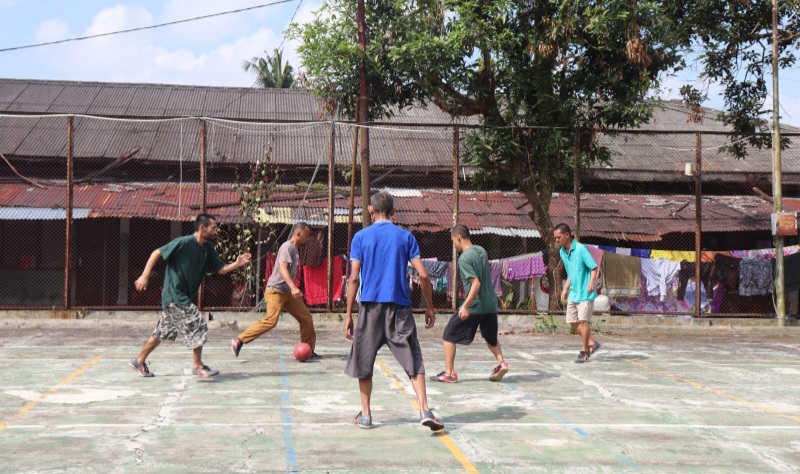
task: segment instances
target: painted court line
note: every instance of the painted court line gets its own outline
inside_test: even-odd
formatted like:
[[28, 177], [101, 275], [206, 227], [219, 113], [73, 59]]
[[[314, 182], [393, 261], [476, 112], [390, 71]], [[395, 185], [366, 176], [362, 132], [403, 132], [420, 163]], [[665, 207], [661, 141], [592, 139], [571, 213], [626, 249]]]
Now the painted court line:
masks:
[[[534, 403], [548, 413], [548, 414], [579, 435], [585, 438], [594, 445], [616, 459], [620, 462], [637, 471], [642, 472], [643, 468], [630, 458], [622, 454], [614, 452], [604, 443], [594, 438], [587, 432], [541, 402], [536, 401], [532, 396], [512, 383], [501, 381], [502, 384], [514, 391], [521, 393], [525, 399]], [[471, 362], [473, 366], [483, 371], [488, 371], [488, 368], [476, 362]]]
[[11, 419], [3, 421], [0, 425], [0, 432], [6, 429], [10, 423], [20, 418], [23, 414], [32, 409], [51, 394], [56, 392], [61, 388], [66, 385], [101, 359], [103, 358], [103, 354], [100, 354], [82, 367], [64, 379], [59, 382], [47, 392], [42, 393], [37, 399], [28, 403], [15, 414]]
[[653, 368], [643, 363], [634, 360], [626, 359], [625, 361], [633, 365], [641, 367], [661, 374], [683, 383], [702, 389], [720, 396], [734, 400], [752, 407], [760, 409], [769, 413], [778, 415], [795, 422], [800, 423], [800, 417], [788, 415], [767, 406], [763, 405], [729, 394], [708, 386], [699, 383], [658, 369]]
[[[451, 453], [461, 464], [467, 473], [476, 474], [479, 472], [449, 436], [442, 430], [434, 432], [438, 437], [447, 447]], [[405, 388], [399, 380], [383, 362], [378, 358], [376, 358], [376, 363], [383, 372], [404, 395], [416, 410], [419, 413], [421, 407], [418, 402]]]
[[291, 427], [292, 423], [291, 417], [289, 411], [289, 383], [287, 375], [288, 371], [284, 355], [283, 347], [282, 343], [279, 343], [278, 354], [279, 352], [279, 363], [281, 374], [281, 384], [283, 388], [280, 398], [280, 414], [284, 443], [286, 450], [286, 468], [287, 472], [299, 472]]
[[[718, 429], [748, 431], [795, 431], [800, 430], [800, 426], [788, 425], [724, 425], [690, 424], [624, 423], [619, 424], [597, 423], [582, 423], [581, 427], [587, 428], [628, 429], [641, 429], [648, 428], [686, 430], [705, 429]], [[562, 423], [530, 422], [447, 422], [448, 426], [481, 431], [486, 427], [517, 428], [541, 427], [543, 428], [573, 430], [573, 427]], [[126, 428], [141, 427], [139, 423], [83, 423], [75, 424], [10, 425], [7, 430], [71, 429]], [[284, 422], [225, 423], [210, 422], [204, 423], [181, 422], [181, 426], [214, 428], [223, 427], [246, 427], [283, 426]], [[294, 422], [293, 426], [316, 427], [351, 427], [353, 422]], [[416, 425], [416, 422], [381, 422], [386, 426]], [[220, 409], [217, 405], [213, 409]], [[125, 407], [131, 409], [137, 407]]]

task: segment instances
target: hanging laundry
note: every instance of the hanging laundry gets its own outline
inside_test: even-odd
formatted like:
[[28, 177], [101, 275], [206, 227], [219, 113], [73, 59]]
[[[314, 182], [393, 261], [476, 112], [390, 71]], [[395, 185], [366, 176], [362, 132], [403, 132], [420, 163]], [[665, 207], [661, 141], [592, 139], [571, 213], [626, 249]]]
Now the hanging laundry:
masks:
[[719, 313], [726, 293], [725, 287], [722, 282], [718, 282], [713, 289], [713, 298], [711, 304], [711, 309], [712, 313]]
[[787, 293], [800, 290], [800, 253], [797, 253], [784, 257], [784, 288]]
[[616, 253], [620, 255], [628, 256], [632, 256], [632, 249], [628, 248], [618, 247], [616, 247]]
[[715, 256], [715, 263], [713, 279], [716, 281], [721, 281], [727, 290], [738, 290], [739, 284], [739, 264], [741, 259], [734, 257], [719, 254]]
[[599, 245], [598, 248], [601, 250], [606, 251], [604, 252], [618, 253], [616, 247], [610, 246]]
[[[684, 299], [686, 289], [689, 279], [693, 280], [696, 275], [695, 263], [691, 262], [681, 262], [678, 277], [679, 283], [677, 293], [677, 297], [680, 301]], [[713, 281], [713, 271], [715, 267], [713, 263], [701, 263], [701, 280], [704, 291], [710, 297], [713, 293], [713, 284], [717, 283]]]
[[714, 259], [717, 254], [726, 255], [726, 256], [730, 254], [730, 252], [724, 251], [725, 252], [715, 251], [702, 251], [701, 254], [701, 262], [706, 262], [713, 263]]
[[[686, 303], [686, 307], [689, 308], [694, 309], [695, 303], [695, 299], [697, 287], [694, 281], [689, 281], [686, 286], [685, 295], [683, 299]], [[700, 285], [701, 300], [700, 301], [700, 311], [705, 312], [709, 306], [709, 302], [705, 290], [705, 286]]]
[[504, 259], [506, 269], [503, 278], [508, 281], [514, 281], [525, 280], [546, 274], [546, 265], [545, 267], [542, 252], [532, 254], [526, 254], [521, 256], [508, 259]]
[[664, 259], [679, 262], [683, 261], [694, 262], [696, 259], [696, 251], [684, 251], [662, 250], [652, 250], [650, 258], [655, 259]]
[[[321, 305], [327, 303], [328, 285], [328, 271], [327, 258], [325, 258], [321, 265], [315, 266], [304, 265], [303, 270], [305, 281], [305, 289], [304, 293], [305, 301], [308, 305]], [[338, 301], [341, 297], [342, 293], [343, 273], [343, 262], [341, 257], [336, 256], [333, 261], [333, 301]]]
[[634, 297], [640, 294], [641, 276], [641, 259], [635, 257], [631, 257], [609, 253], [605, 253], [602, 262], [602, 286], [604, 294], [611, 296], [625, 296]]
[[490, 271], [492, 282], [495, 292], [498, 296], [502, 295], [501, 277], [503, 273], [503, 262], [500, 260], [490, 260], [489, 263], [490, 267]]
[[308, 241], [305, 245], [299, 247], [300, 262], [304, 265], [315, 266], [319, 266], [326, 257], [325, 256], [327, 252], [325, 244], [325, 230], [319, 230], [317, 231], [313, 231]]
[[643, 258], [651, 258], [651, 250], [649, 249], [631, 249], [631, 256]]
[[598, 268], [598, 271], [602, 272], [602, 262], [605, 251], [598, 247], [593, 246], [589, 245], [586, 245], [587, 250], [589, 251], [595, 261]]
[[649, 296], [655, 296], [660, 295], [662, 301], [666, 299], [667, 289], [678, 274], [682, 264], [680, 263], [667, 260], [640, 259], [641, 265], [641, 273], [646, 279], [646, 285]]
[[752, 258], [748, 259], [743, 259], [740, 261], [739, 278], [739, 294], [742, 296], [757, 296], [769, 294], [773, 288], [772, 262], [768, 260]]

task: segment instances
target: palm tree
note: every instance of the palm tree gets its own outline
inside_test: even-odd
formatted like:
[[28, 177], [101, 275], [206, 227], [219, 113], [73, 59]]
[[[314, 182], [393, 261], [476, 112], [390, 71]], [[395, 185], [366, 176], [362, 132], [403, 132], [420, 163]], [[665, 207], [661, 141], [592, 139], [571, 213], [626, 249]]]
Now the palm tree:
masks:
[[264, 88], [293, 88], [297, 86], [294, 74], [294, 70], [288, 61], [284, 64], [282, 60], [282, 51], [276, 49], [271, 57], [265, 50], [265, 57], [254, 57], [249, 61], [245, 60], [242, 65], [245, 72], [254, 72], [257, 76], [257, 83]]

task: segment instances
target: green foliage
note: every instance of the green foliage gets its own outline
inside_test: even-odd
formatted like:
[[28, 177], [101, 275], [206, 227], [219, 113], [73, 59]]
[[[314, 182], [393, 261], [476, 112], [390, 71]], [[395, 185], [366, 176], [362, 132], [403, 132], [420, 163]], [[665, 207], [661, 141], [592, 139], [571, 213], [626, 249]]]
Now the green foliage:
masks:
[[261, 87], [268, 88], [295, 88], [298, 84], [294, 76], [294, 69], [288, 62], [284, 63], [282, 60], [282, 51], [276, 49], [271, 57], [265, 50], [265, 57], [254, 57], [249, 61], [246, 60], [241, 64], [245, 72], [251, 72], [257, 75], [257, 82]]
[[[268, 147], [264, 154], [266, 158], [250, 165], [248, 175], [243, 178], [237, 174], [237, 188], [240, 198], [239, 218], [234, 223], [226, 223], [218, 227], [217, 250], [223, 261], [234, 261], [238, 255], [245, 253], [256, 255], [258, 246], [266, 244], [274, 235], [274, 231], [263, 217], [263, 211], [270, 196], [275, 192], [279, 176], [278, 172], [268, 164], [272, 147]], [[250, 288], [261, 288], [261, 282], [256, 282], [252, 270], [253, 266], [249, 265], [230, 274], [235, 284], [245, 284]]]
[[[301, 41], [298, 50], [307, 74], [307, 85], [315, 96], [326, 102], [325, 115], [330, 115], [338, 107], [342, 116], [351, 119], [356, 118], [356, 107], [359, 90], [360, 67], [362, 55], [359, 47], [356, 17], [356, 2], [352, 0], [327, 0], [315, 13], [315, 19], [302, 25], [295, 23], [290, 26], [287, 33], [289, 38]], [[403, 108], [424, 99], [424, 94], [418, 85], [405, 81], [403, 72], [387, 53], [403, 40], [403, 32], [398, 29], [397, 19], [403, 15], [404, 2], [392, 1], [366, 0], [367, 48], [365, 55], [370, 98], [369, 113], [370, 120], [391, 116], [396, 108]]]
[[[693, 0], [685, 5], [692, 13], [692, 21], [684, 24], [685, 36], [691, 39], [689, 50], [697, 54], [702, 82], [699, 86], [684, 86], [681, 90], [684, 102], [697, 110], [702, 102], [708, 98], [708, 89], [713, 84], [722, 85], [725, 110], [718, 118], [735, 129], [737, 135], [731, 137], [731, 142], [724, 150], [740, 158], [746, 157], [749, 145], [759, 148], [772, 146], [772, 138], [768, 136], [756, 136], [756, 125], [763, 124], [763, 115], [772, 113], [772, 103], [767, 101], [772, 73], [772, 2], [767, 0], [751, 1], [708, 0]], [[779, 69], [791, 67], [797, 62], [800, 43], [800, 4], [795, 0], [779, 0], [778, 5], [779, 13], [778, 39]], [[741, 136], [747, 137], [747, 141], [741, 141]], [[789, 142], [782, 139], [784, 147]]]
[[[592, 134], [581, 135], [577, 141], [573, 130], [636, 126], [647, 120], [654, 104], [646, 96], [658, 82], [659, 75], [680, 63], [673, 19], [678, 13], [672, 2], [614, 0], [601, 3], [585, 0], [395, 0], [390, 2], [368, 0], [366, 4], [368, 45], [366, 59], [370, 89], [370, 117], [384, 117], [399, 107], [432, 102], [453, 116], [479, 116], [484, 127], [470, 134], [466, 142], [467, 161], [481, 168], [480, 185], [507, 184], [518, 187], [531, 200], [534, 221], [546, 240], [550, 241], [549, 203], [554, 189], [569, 180], [574, 159], [587, 163], [608, 160], [609, 152], [598, 147]], [[354, 1], [328, 0], [317, 12], [314, 22], [291, 26], [290, 35], [301, 42], [299, 50], [312, 90], [317, 96], [339, 102], [346, 116], [353, 117], [358, 90], [359, 51]]]

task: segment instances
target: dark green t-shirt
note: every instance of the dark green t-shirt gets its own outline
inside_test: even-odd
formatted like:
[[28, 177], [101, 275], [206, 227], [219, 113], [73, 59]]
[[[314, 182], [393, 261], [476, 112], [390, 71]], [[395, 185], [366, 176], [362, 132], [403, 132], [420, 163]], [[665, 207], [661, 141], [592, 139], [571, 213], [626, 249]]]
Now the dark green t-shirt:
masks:
[[459, 270], [465, 291], [468, 295], [472, 284], [468, 278], [475, 277], [480, 281], [481, 286], [475, 300], [468, 308], [469, 314], [484, 314], [497, 312], [497, 297], [493, 286], [487, 252], [482, 246], [474, 245], [465, 250], [458, 259]]
[[225, 264], [221, 260], [211, 241], [205, 241], [202, 247], [197, 241], [194, 235], [188, 235], [173, 240], [159, 249], [162, 257], [166, 263], [166, 268], [162, 293], [162, 307], [166, 308], [171, 303], [181, 306], [190, 306], [192, 297], [196, 294], [201, 284], [206, 271], [218, 272]]

